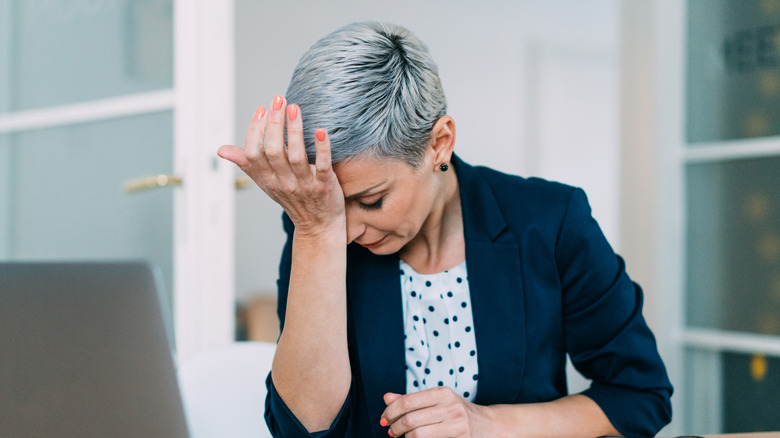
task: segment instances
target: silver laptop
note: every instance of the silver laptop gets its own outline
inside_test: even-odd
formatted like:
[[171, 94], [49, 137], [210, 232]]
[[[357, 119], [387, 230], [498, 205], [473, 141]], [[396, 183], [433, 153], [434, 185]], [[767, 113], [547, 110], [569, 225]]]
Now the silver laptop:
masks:
[[0, 263], [0, 438], [53, 437], [155, 437], [176, 438], [188, 435], [165, 319], [156, 271], [145, 263]]

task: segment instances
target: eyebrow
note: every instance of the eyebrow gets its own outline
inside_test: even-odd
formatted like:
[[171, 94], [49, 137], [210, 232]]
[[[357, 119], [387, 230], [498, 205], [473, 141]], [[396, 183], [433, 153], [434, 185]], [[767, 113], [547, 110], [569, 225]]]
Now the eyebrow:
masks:
[[369, 192], [382, 185], [386, 183], [386, 181], [383, 181], [362, 191], [345, 197], [345, 200], [350, 200], [352, 199], [361, 197], [365, 195]]

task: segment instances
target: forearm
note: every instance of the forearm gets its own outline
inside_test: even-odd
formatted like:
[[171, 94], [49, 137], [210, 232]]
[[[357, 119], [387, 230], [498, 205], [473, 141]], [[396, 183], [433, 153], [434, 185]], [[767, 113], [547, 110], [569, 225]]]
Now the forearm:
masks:
[[277, 391], [296, 417], [310, 432], [327, 429], [336, 417], [349, 391], [351, 379], [347, 342], [346, 313], [346, 237], [344, 230], [312, 236], [296, 232], [293, 241], [292, 259], [284, 328], [278, 344], [272, 367], [272, 378]]
[[619, 434], [599, 406], [592, 400], [582, 394], [572, 395], [550, 402], [531, 404], [505, 405], [498, 405], [490, 406], [491, 414], [499, 428], [501, 437], [524, 438], [536, 438], [575, 437], [591, 438], [603, 435]]

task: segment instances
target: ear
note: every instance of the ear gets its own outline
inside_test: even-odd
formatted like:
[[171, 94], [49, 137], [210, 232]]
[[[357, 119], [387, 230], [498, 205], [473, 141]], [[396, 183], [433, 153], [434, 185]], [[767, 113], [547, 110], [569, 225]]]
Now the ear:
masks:
[[431, 137], [431, 147], [433, 155], [433, 164], [437, 167], [443, 163], [450, 163], [455, 143], [456, 133], [455, 122], [449, 115], [445, 115], [436, 122], [432, 130]]

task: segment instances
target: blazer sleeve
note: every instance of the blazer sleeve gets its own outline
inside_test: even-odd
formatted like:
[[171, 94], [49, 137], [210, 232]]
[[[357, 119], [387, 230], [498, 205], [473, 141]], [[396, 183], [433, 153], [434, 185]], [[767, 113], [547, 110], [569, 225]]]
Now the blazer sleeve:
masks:
[[[343, 438], [352, 436], [351, 428], [352, 405], [354, 382], [340, 411], [328, 430], [309, 433], [280, 397], [273, 384], [271, 372], [266, 379], [267, 393], [265, 407], [265, 419], [270, 431], [274, 437], [295, 438]], [[284, 328], [285, 313], [290, 276], [292, 253], [292, 242], [294, 231], [293, 223], [285, 213], [283, 217], [283, 226], [288, 237], [282, 253], [277, 283], [278, 289], [278, 303], [277, 312], [280, 322], [280, 329]]]
[[672, 388], [654, 338], [642, 315], [643, 295], [641, 288], [628, 277], [623, 260], [614, 253], [593, 217], [585, 193], [580, 189], [573, 189], [556, 244], [556, 259], [563, 292], [565, 343], [574, 366], [585, 376], [592, 379], [592, 385], [583, 393], [598, 404], [616, 428], [627, 437], [652, 437], [671, 420], [671, 400]]

